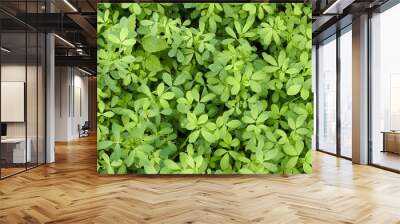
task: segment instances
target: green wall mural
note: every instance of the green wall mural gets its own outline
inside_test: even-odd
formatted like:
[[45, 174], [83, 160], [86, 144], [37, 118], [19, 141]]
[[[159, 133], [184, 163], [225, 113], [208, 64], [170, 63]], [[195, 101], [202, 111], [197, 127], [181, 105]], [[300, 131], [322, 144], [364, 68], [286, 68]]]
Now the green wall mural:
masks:
[[98, 5], [98, 144], [98, 172], [102, 174], [262, 174], [272, 173], [285, 174], [312, 173], [311, 140], [313, 129], [313, 95], [311, 91], [311, 6], [306, 4], [260, 4], [256, 3], [240, 4], [214, 4], [196, 3], [174, 4], [127, 3], [117, 4], [104, 3]]

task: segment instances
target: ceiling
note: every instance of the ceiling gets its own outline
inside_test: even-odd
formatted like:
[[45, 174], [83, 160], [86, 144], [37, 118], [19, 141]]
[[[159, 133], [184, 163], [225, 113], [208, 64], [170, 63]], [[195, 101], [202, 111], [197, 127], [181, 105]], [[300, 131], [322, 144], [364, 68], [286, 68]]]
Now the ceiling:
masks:
[[[17, 33], [25, 30], [27, 27], [42, 32], [55, 32], [61, 38], [55, 38], [56, 52], [56, 63], [59, 65], [66, 65], [74, 63], [74, 65], [83, 67], [95, 73], [96, 69], [96, 6], [97, 2], [110, 2], [99, 0], [47, 0], [47, 5], [45, 0], [0, 0], [0, 20], [3, 32]], [[340, 29], [350, 24], [353, 17], [378, 7], [389, 0], [311, 0], [313, 8], [313, 43], [316, 44], [330, 36]], [[15, 40], [15, 44], [9, 46], [16, 48], [15, 52], [21, 52], [18, 49], [18, 38], [12, 38], [12, 34], [5, 36], [11, 40]], [[31, 52], [29, 45], [27, 52]]]
[[353, 18], [365, 13], [371, 12], [378, 8], [390, 0], [312, 0], [313, 10], [313, 44], [317, 44], [336, 33], [336, 32], [351, 24]]
[[[96, 0], [47, 0], [47, 5], [45, 0], [0, 0], [0, 22], [4, 40], [1, 45], [13, 50], [7, 55], [16, 57], [26, 55], [25, 48], [25, 35], [18, 35], [18, 33], [29, 31], [41, 33], [46, 32], [51, 32], [56, 34], [55, 43], [56, 65], [71, 65], [80, 67], [95, 75], [96, 71]], [[28, 56], [36, 51], [37, 47], [28, 43], [27, 48]], [[28, 34], [27, 40], [29, 41], [30, 35]]]

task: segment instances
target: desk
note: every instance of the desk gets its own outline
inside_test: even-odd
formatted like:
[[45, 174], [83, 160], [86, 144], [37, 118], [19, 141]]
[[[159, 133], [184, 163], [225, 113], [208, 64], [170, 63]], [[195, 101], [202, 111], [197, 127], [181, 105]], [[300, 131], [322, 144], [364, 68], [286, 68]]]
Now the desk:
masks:
[[390, 152], [398, 154], [400, 154], [400, 132], [398, 131], [385, 131], [387, 132], [382, 132], [383, 134], [383, 151], [381, 152]]
[[[27, 138], [27, 142], [26, 153], [25, 150], [25, 138], [4, 138], [6, 139], [1, 139], [2, 151], [2, 156], [7, 162], [16, 164], [21, 163], [31, 162], [31, 148], [32, 142], [30, 138]], [[5, 156], [3, 156], [3, 152], [5, 152]], [[9, 147], [11, 146], [12, 148]]]

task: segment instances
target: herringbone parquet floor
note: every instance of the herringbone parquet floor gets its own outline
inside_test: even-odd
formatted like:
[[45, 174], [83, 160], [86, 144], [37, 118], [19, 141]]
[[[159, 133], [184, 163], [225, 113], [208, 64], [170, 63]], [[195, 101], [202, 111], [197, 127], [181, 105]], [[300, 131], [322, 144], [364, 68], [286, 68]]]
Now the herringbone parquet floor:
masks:
[[314, 160], [315, 172], [311, 175], [299, 175], [287, 177], [265, 175], [261, 176], [187, 177], [99, 176], [96, 172], [96, 143], [94, 138], [87, 138], [80, 141], [57, 145], [57, 163], [40, 167], [7, 179], [0, 181], [0, 223], [111, 223], [165, 223], [169, 224], [188, 223], [289, 223], [364, 223], [379, 224], [400, 223], [400, 175], [381, 170], [373, 167], [353, 165], [348, 161], [317, 152]]

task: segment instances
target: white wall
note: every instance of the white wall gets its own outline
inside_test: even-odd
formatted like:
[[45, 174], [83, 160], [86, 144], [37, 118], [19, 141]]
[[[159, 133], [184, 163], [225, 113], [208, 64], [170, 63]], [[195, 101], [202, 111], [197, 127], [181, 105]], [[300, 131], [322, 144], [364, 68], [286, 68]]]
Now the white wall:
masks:
[[67, 141], [68, 139], [69, 126], [68, 122], [69, 112], [69, 95], [68, 97], [70, 81], [69, 70], [67, 67], [56, 67], [55, 70], [55, 141]]
[[73, 86], [74, 84], [74, 90], [73, 94], [76, 94], [73, 96], [74, 102], [74, 107], [72, 110], [73, 116], [71, 127], [72, 125], [71, 135], [75, 138], [79, 137], [78, 128], [77, 129], [78, 124], [83, 125], [85, 121], [88, 121], [88, 78], [85, 76], [80, 76], [83, 74], [79, 71], [78, 75], [76, 74], [77, 70], [75, 70], [74, 81]]
[[[25, 82], [26, 69], [25, 64], [23, 65], [13, 64], [10, 64], [6, 65], [2, 65], [1, 68], [1, 81], [16, 81]], [[25, 137], [25, 122], [9, 122], [11, 123], [7, 123], [7, 137]], [[7, 108], [0, 108], [3, 110], [7, 110]]]
[[81, 72], [78, 69], [70, 67], [56, 67], [56, 75], [55, 108], [55, 130], [56, 128], [55, 137], [55, 141], [67, 141], [79, 138], [78, 125], [83, 125], [85, 121], [88, 121], [88, 78]]

